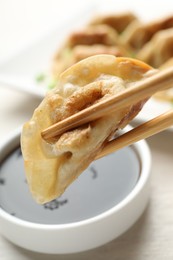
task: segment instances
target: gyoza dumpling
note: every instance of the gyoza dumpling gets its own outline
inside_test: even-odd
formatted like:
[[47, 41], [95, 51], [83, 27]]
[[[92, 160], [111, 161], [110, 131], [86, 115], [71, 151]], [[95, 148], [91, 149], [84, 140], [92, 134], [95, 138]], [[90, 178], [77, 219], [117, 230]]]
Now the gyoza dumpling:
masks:
[[22, 131], [21, 140], [22, 153], [24, 158], [26, 175], [30, 190], [35, 200], [39, 203], [45, 203], [61, 195], [64, 191], [88, 166], [102, 149], [116, 129], [124, 127], [141, 109], [145, 101], [141, 101], [134, 105], [123, 109], [115, 113], [111, 113], [101, 118], [75, 129], [68, 131], [50, 142], [46, 142], [41, 136], [41, 132], [48, 127], [93, 104], [99, 102], [124, 90], [132, 85], [132, 83], [142, 79], [147, 76], [147, 72], [152, 69], [151, 67], [139, 61], [126, 58], [117, 58], [111, 55], [97, 55], [86, 59], [74, 65], [60, 75], [56, 88], [49, 92], [34, 113], [30, 121], [25, 124]]
[[71, 34], [68, 39], [66, 43], [66, 46], [71, 48], [77, 45], [91, 45], [96, 44], [113, 45], [117, 44], [119, 42], [118, 35], [115, 30], [113, 30], [110, 26], [106, 25], [95, 25], [91, 26], [88, 26], [79, 31], [76, 31]]
[[113, 55], [117, 57], [123, 56], [128, 57], [129, 55], [129, 53], [127, 49], [122, 46], [109, 46], [101, 44], [96, 44], [92, 45], [77, 45], [73, 47], [70, 51], [63, 56], [63, 55], [55, 60], [54, 61], [52, 67], [52, 71], [54, 76], [56, 77], [62, 72], [77, 62], [81, 61], [81, 60], [89, 57], [92, 56], [100, 54], [108, 54]]
[[[110, 27], [106, 25], [96, 25], [94, 26], [89, 26], [78, 31], [71, 33], [64, 43], [64, 45], [59, 49], [58, 50], [54, 56], [53, 62], [52, 65], [52, 72], [55, 78], [66, 69], [72, 65], [76, 62], [75, 56], [76, 56], [74, 52], [76, 47], [79, 45], [88, 46], [88, 49], [90, 46], [97, 45], [102, 45], [107, 46], [108, 50], [110, 45], [111, 46], [119, 46], [119, 41], [117, 33]], [[94, 53], [91, 54], [94, 55]]]
[[[173, 102], [173, 87], [172, 87], [168, 89], [163, 91], [158, 92], [153, 96], [159, 99], [164, 101], [168, 101]], [[173, 67], [173, 57], [171, 58], [166, 62], [159, 67], [159, 69], [163, 70], [164, 69], [171, 67]]]
[[147, 63], [156, 68], [160, 67], [160, 66], [171, 58], [173, 58], [173, 28], [165, 30], [163, 30], [156, 33], [150, 41], [146, 44], [144, 46], [139, 52], [137, 55], [137, 58]]
[[127, 44], [132, 48], [137, 51], [145, 44], [150, 41], [154, 34], [161, 30], [164, 30], [169, 28], [173, 28], [173, 16], [171, 16], [160, 20], [145, 24], [137, 20], [136, 20], [129, 25], [123, 33], [121, 37], [122, 41]]
[[111, 27], [117, 31], [118, 33], [122, 33], [129, 24], [133, 21], [137, 19], [137, 17], [133, 14], [129, 12], [125, 12], [127, 13], [123, 13], [99, 16], [92, 20], [90, 24], [94, 25], [101, 24], [105, 24]]

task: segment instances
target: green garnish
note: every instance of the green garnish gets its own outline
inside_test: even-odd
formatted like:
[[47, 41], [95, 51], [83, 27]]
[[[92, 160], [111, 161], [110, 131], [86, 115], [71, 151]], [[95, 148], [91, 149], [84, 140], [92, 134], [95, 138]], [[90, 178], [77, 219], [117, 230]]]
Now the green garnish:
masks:
[[45, 80], [46, 76], [45, 74], [41, 73], [37, 75], [35, 79], [38, 83], [43, 82]]
[[57, 83], [57, 80], [55, 79], [51, 79], [49, 83], [48, 84], [48, 89], [50, 90], [56, 87]]

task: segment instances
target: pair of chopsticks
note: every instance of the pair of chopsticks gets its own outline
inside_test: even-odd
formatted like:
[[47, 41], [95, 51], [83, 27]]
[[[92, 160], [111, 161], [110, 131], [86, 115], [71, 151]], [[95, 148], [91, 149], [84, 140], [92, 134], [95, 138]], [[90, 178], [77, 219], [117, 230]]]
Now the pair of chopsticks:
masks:
[[[157, 92], [163, 90], [167, 89], [173, 86], [173, 66], [171, 68], [158, 72], [150, 77], [136, 83], [134, 86], [119, 94], [103, 101], [93, 105], [75, 114], [57, 123], [42, 131], [41, 136], [46, 140], [50, 140], [63, 133], [71, 129], [75, 128], [99, 118], [100, 118], [109, 113], [114, 112], [134, 104], [140, 101], [150, 97]], [[172, 125], [173, 125], [173, 108], [171, 110], [141, 125], [112, 141], [107, 143], [107, 144], [99, 155], [99, 158], [119, 149], [123, 147], [131, 144], [135, 142], [148, 137], [164, 130]]]

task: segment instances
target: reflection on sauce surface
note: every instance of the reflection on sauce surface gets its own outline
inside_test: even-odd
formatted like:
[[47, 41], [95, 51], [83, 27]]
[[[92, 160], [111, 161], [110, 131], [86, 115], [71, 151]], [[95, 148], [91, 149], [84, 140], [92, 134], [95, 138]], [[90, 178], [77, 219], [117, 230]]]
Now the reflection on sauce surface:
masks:
[[133, 189], [138, 179], [140, 172], [140, 164], [136, 152], [131, 147], [127, 147], [119, 151], [106, 157], [92, 163], [88, 168], [66, 191], [62, 196], [50, 202], [43, 205], [38, 205], [31, 197], [25, 177], [22, 154], [20, 148], [19, 148], [14, 151], [1, 163], [0, 174], [0, 207], [12, 215], [31, 222], [46, 224], [61, 224], [74, 222], [95, 216], [109, 209], [124, 199]]

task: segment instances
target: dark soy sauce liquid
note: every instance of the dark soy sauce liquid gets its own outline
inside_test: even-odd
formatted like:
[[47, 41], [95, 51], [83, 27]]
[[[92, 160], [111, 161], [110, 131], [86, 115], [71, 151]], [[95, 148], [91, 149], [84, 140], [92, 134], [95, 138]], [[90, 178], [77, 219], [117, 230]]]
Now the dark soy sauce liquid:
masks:
[[38, 205], [33, 199], [30, 193], [25, 177], [22, 154], [20, 148], [15, 150], [1, 163], [0, 174], [0, 207], [8, 213], [21, 219], [36, 223], [47, 224], [62, 224], [75, 222], [87, 219], [95, 216], [111, 208], [120, 202], [132, 191], [138, 180], [140, 173], [140, 162], [137, 154], [134, 149], [128, 147], [108, 156], [93, 162], [80, 176], [72, 185], [70, 185], [62, 196], [50, 202], [43, 205]]

